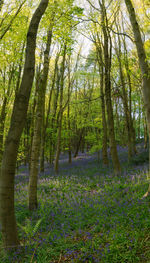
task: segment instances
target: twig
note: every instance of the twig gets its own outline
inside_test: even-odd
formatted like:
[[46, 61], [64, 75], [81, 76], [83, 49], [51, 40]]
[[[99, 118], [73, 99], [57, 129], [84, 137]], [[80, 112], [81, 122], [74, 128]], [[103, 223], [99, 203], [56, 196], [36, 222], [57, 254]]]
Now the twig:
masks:
[[35, 252], [38, 247], [40, 243], [38, 243], [35, 248], [31, 259], [30, 263], [32, 263], [34, 258]]

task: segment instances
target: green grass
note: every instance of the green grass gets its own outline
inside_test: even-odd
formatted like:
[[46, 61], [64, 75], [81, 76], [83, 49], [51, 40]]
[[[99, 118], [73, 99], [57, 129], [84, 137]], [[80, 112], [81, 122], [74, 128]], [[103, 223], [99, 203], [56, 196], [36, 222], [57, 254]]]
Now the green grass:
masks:
[[119, 178], [110, 173], [110, 168], [99, 166], [96, 161], [89, 162], [88, 167], [82, 166], [81, 160], [79, 166], [68, 169], [62, 171], [58, 177], [53, 176], [41, 177], [39, 181], [38, 195], [39, 201], [39, 206], [38, 210], [32, 213], [28, 211], [27, 204], [27, 183], [20, 182], [16, 186], [16, 213], [20, 238], [24, 251], [20, 252], [16, 252], [9, 256], [5, 256], [3, 252], [1, 253], [0, 262], [36, 262], [43, 263], [47, 262], [51, 263], [72, 262], [87, 262], [120, 263], [141, 262], [146, 263], [150, 262], [150, 213], [149, 199], [142, 199], [143, 194], [146, 192], [148, 185], [146, 172], [132, 168], [128, 168], [128, 172], [124, 172]]

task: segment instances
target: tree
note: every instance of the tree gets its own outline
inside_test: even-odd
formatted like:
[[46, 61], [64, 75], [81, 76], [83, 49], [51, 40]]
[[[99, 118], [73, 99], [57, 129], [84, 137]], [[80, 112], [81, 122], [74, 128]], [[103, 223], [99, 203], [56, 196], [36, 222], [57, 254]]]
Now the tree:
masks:
[[[147, 61], [146, 54], [143, 43], [139, 26], [137, 20], [134, 8], [132, 4], [131, 0], [125, 0], [125, 3], [129, 14], [130, 20], [132, 27], [134, 35], [135, 42], [137, 50], [139, 62], [140, 67], [142, 76], [142, 87], [144, 102], [145, 109], [146, 111], [147, 122], [149, 138], [150, 141], [150, 68]], [[150, 142], [149, 144], [149, 178], [150, 176]], [[146, 196], [150, 194], [150, 184], [147, 193], [144, 195]]]
[[6, 140], [1, 169], [0, 176], [0, 217], [2, 228], [2, 235], [4, 246], [7, 250], [11, 248], [18, 247], [19, 243], [14, 207], [14, 180], [16, 164], [18, 148], [20, 139], [25, 123], [27, 112], [29, 99], [33, 81], [35, 68], [35, 57], [36, 39], [38, 27], [41, 19], [48, 5], [49, 0], [41, 0], [39, 5], [32, 17], [29, 28], [27, 36], [26, 55], [24, 69], [23, 73], [22, 80], [19, 91], [16, 95], [13, 107], [10, 126]]
[[96, 45], [96, 49], [98, 62], [99, 66], [100, 82], [100, 87], [101, 105], [102, 116], [103, 130], [103, 144], [102, 149], [103, 159], [103, 163], [106, 165], [108, 165], [109, 161], [108, 162], [107, 147], [107, 130], [106, 113], [105, 97], [104, 94], [104, 64], [102, 50], [100, 39], [98, 33], [97, 34], [97, 41], [95, 41]]
[[[26, 1], [27, 0], [24, 0], [19, 6], [16, 12], [12, 17], [8, 24], [7, 23], [3, 29], [2, 27], [2, 30], [0, 31], [2, 31], [0, 35], [0, 39], [1, 41], [10, 28], [13, 22], [19, 13], [22, 7]], [[3, 0], [0, 4], [0, 11], [1, 9], [3, 4]], [[2, 22], [1, 23], [2, 25]]]
[[60, 152], [61, 146], [61, 136], [62, 126], [63, 110], [63, 96], [64, 80], [65, 64], [66, 56], [66, 52], [67, 46], [66, 48], [66, 43], [64, 43], [63, 53], [63, 57], [61, 65], [60, 74], [60, 107], [59, 111], [58, 126], [58, 131], [57, 144], [56, 155], [54, 167], [56, 175], [57, 173], [58, 175], [58, 165]]
[[[133, 136], [132, 130], [133, 132], [132, 121], [132, 120], [128, 105], [129, 105], [128, 101], [128, 97], [126, 89], [125, 78], [123, 68], [123, 64], [121, 48], [121, 42], [119, 34], [118, 36], [117, 42], [116, 44], [116, 40], [115, 43], [116, 48], [115, 48], [118, 61], [119, 66], [120, 80], [122, 87], [122, 98], [124, 107], [124, 111], [126, 124], [127, 135], [128, 139], [127, 138], [128, 144], [128, 160], [130, 160], [134, 153], [134, 147], [133, 138], [132, 134]], [[118, 47], [117, 48], [117, 43], [118, 43]]]
[[36, 115], [33, 139], [31, 154], [30, 174], [29, 181], [29, 209], [32, 210], [37, 208], [37, 186], [38, 168], [40, 152], [41, 140], [42, 122], [44, 118], [45, 101], [45, 97], [47, 82], [49, 67], [49, 55], [52, 37], [52, 29], [51, 29], [49, 30], [48, 31], [47, 38], [46, 49], [44, 53], [44, 58], [43, 75], [40, 71], [39, 74], [41, 76], [39, 76], [37, 96], [37, 102]]

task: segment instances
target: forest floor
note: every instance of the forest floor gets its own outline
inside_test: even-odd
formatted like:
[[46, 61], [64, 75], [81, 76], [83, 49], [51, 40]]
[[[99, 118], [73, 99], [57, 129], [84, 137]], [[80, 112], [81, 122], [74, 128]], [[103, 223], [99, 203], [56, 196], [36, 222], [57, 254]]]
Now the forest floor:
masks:
[[45, 173], [39, 173], [38, 192], [39, 205], [37, 211], [30, 212], [27, 205], [28, 195], [27, 196], [29, 175], [27, 167], [21, 166], [16, 176], [15, 193], [15, 197], [16, 213], [21, 244], [24, 248], [24, 252], [19, 251], [8, 257], [1, 253], [0, 258], [0, 262], [51, 263], [73, 262], [83, 263], [81, 262], [94, 263], [98, 262], [107, 263], [125, 263], [135, 262], [146, 263], [150, 262], [150, 202], [149, 198], [142, 198], [148, 187], [147, 171], [148, 167], [147, 154], [144, 149], [142, 144], [138, 144], [138, 154], [129, 164], [127, 160], [127, 150], [118, 146], [119, 156], [122, 167], [122, 174], [118, 177], [114, 175], [111, 162], [109, 167], [104, 166], [101, 159], [97, 160], [97, 155], [81, 154], [69, 164], [66, 155], [62, 156], [60, 163], [60, 170], [59, 175], [55, 175], [53, 169], [46, 165]]

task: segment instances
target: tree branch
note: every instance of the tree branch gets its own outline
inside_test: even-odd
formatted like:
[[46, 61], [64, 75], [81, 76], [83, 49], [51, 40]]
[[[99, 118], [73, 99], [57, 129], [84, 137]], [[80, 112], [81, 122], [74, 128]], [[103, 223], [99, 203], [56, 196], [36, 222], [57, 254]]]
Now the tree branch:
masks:
[[24, 0], [20, 5], [18, 9], [13, 17], [4, 31], [0, 37], [0, 40], [2, 40], [5, 35], [10, 28], [15, 18], [16, 18], [22, 7], [26, 1], [27, 0]]

